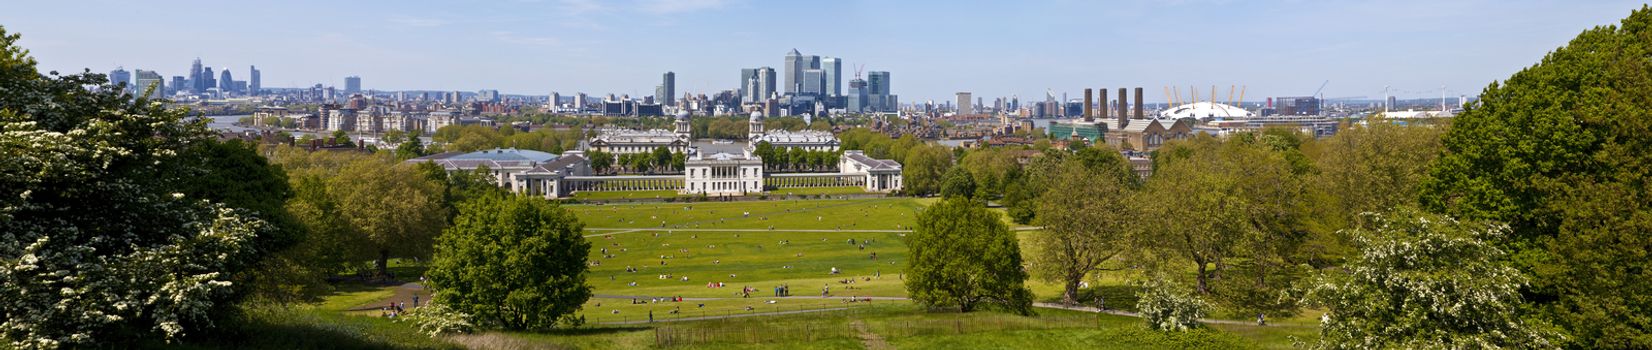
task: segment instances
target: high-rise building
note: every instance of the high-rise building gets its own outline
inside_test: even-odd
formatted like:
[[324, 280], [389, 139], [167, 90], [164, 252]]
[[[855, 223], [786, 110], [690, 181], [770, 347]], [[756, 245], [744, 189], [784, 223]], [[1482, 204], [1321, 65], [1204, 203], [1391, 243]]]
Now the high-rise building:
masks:
[[136, 82], [133, 88], [137, 95], [146, 98], [160, 98], [164, 96], [165, 87], [163, 77], [154, 71], [142, 70], [136, 70]]
[[361, 92], [361, 78], [358, 76], [349, 76], [345, 78], [345, 94], [353, 94]]
[[776, 94], [777, 84], [777, 72], [771, 67], [759, 67], [756, 73], [757, 81], [756, 85], [759, 89], [756, 94], [756, 99], [752, 102], [759, 102], [768, 99]]
[[476, 99], [482, 102], [501, 102], [501, 97], [498, 90], [479, 90]]
[[547, 105], [554, 108], [560, 105], [561, 95], [556, 92], [552, 92], [548, 97], [547, 101]]
[[262, 87], [261, 84], [261, 71], [256, 68], [256, 66], [249, 66], [250, 72], [249, 89], [246, 93], [253, 96], [259, 95]]
[[842, 71], [842, 63], [841, 59], [833, 57], [827, 57], [822, 59], [821, 64], [821, 68], [824, 72], [824, 86], [824, 95], [831, 96], [842, 96], [842, 81], [841, 77]]
[[122, 67], [118, 67], [109, 73], [109, 84], [128, 91], [133, 91], [134, 86], [132, 80], [132, 75]]
[[187, 78], [184, 76], [173, 76], [171, 79], [171, 84], [169, 85], [170, 91], [166, 94], [171, 95], [183, 91], [189, 91], [190, 89]]
[[659, 90], [654, 99], [661, 104], [667, 106], [675, 105], [675, 73], [668, 71], [662, 75], [662, 83]]
[[802, 55], [794, 48], [786, 54], [784, 59], [785, 81], [784, 93], [789, 94], [795, 94], [799, 89], [802, 71], [807, 68], [808, 63]]
[[742, 68], [738, 88], [739, 95], [741, 99], [750, 102], [756, 100], [753, 96], [757, 93], [750, 88], [756, 78], [757, 68]]
[[573, 108], [578, 110], [582, 110], [588, 106], [588, 97], [585, 93], [581, 92], [576, 94], [573, 103]]
[[956, 107], [957, 105], [956, 113], [961, 115], [968, 114], [973, 114], [973, 110], [972, 105], [973, 101], [970, 92], [958, 92], [956, 95]]
[[849, 81], [849, 93], [846, 98], [846, 110], [851, 113], [861, 113], [867, 110], [868, 95], [867, 82], [861, 78], [856, 78]]
[[205, 80], [203, 77], [203, 69], [201, 60], [197, 57], [192, 64], [189, 73], [189, 81], [190, 85], [188, 90], [193, 93], [198, 93], [204, 91], [206, 88]]
[[221, 92], [228, 93], [235, 92], [234, 85], [231, 73], [229, 69], [224, 69], [220, 74], [220, 78], [218, 81], [218, 86]]
[[202, 93], [213, 88], [217, 87], [217, 82], [215, 78], [211, 67], [204, 67], [200, 75], [203, 82], [200, 84]]
[[807, 95], [820, 96], [824, 95], [824, 88], [826, 81], [824, 71], [819, 69], [805, 69], [801, 75], [800, 89], [797, 93], [800, 95]]
[[868, 92], [872, 95], [890, 95], [890, 73], [886, 71], [873, 71], [868, 73]]

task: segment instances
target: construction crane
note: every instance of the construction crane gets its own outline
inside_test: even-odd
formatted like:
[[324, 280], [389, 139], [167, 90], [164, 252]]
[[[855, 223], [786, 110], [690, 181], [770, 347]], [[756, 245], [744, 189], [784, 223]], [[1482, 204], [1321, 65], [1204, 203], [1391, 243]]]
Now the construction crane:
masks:
[[1316, 91], [1314, 95], [1316, 98], [1316, 106], [1315, 111], [1323, 115], [1324, 114], [1323, 107], [1324, 98], [1323, 97], [1323, 90], [1330, 80], [1326, 79], [1322, 84]]

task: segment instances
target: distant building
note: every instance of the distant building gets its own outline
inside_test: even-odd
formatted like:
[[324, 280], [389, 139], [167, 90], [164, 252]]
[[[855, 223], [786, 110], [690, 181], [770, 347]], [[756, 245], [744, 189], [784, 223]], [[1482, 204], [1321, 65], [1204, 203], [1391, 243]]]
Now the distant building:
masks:
[[221, 77], [218, 81], [218, 87], [221, 92], [228, 93], [235, 92], [234, 87], [234, 81], [231, 74], [230, 70], [226, 68], [220, 74]]
[[970, 92], [958, 92], [956, 95], [956, 102], [957, 108], [956, 113], [960, 115], [970, 114], [974, 114], [973, 105], [973, 101]]
[[764, 191], [762, 158], [749, 153], [735, 154], [719, 152], [707, 155], [694, 154], [685, 160], [684, 186], [683, 193], [688, 194], [725, 195], [740, 195]]
[[787, 94], [794, 94], [798, 92], [800, 84], [801, 75], [803, 70], [808, 68], [807, 63], [802, 55], [794, 48], [784, 56], [785, 84], [784, 92]]
[[473, 172], [486, 168], [494, 183], [515, 193], [552, 199], [565, 197], [572, 194], [566, 183], [567, 177], [591, 175], [589, 159], [580, 151], [571, 151], [558, 155], [538, 151], [514, 149], [494, 149], [467, 153], [451, 152], [410, 159], [406, 163], [433, 163], [452, 173]]
[[849, 86], [849, 92], [846, 98], [846, 104], [845, 109], [850, 113], [861, 113], [866, 112], [867, 108], [868, 96], [867, 82], [859, 78], [855, 78], [850, 81]]
[[675, 73], [668, 71], [662, 75], [662, 83], [657, 92], [655, 98], [660, 104], [667, 106], [674, 106], [676, 101], [675, 94]]
[[159, 74], [153, 71], [143, 70], [136, 70], [136, 81], [134, 86], [133, 84], [134, 93], [140, 97], [144, 98], [153, 99], [163, 98], [165, 95], [166, 86], [165, 88], [163, 77]]
[[843, 96], [842, 79], [842, 63], [841, 59], [833, 57], [826, 57], [821, 60], [821, 69], [824, 74], [824, 84], [823, 95], [836, 97], [835, 96]]
[[824, 96], [825, 82], [825, 71], [818, 69], [804, 69], [801, 75], [800, 89], [797, 93], [803, 95]]
[[345, 79], [345, 94], [348, 95], [359, 93], [361, 92], [361, 78], [358, 76], [346, 76]]
[[262, 87], [261, 82], [261, 71], [256, 68], [256, 66], [250, 66], [249, 69], [250, 70], [248, 91], [244, 91], [249, 95], [260, 95]]
[[109, 79], [109, 84], [130, 91], [134, 87], [131, 73], [119, 66], [118, 68], [110, 72], [108, 77]]
[[866, 176], [863, 182], [865, 191], [886, 193], [900, 191], [903, 187], [902, 166], [894, 160], [882, 159], [876, 159], [866, 156], [862, 151], [852, 150], [843, 152], [840, 158], [839, 171], [845, 174], [857, 174]]
[[197, 93], [203, 93], [210, 89], [217, 87], [217, 83], [211, 67], [204, 67], [200, 75], [202, 82]]
[[1275, 102], [1275, 113], [1279, 115], [1296, 116], [1301, 116], [1320, 115], [1319, 107], [1320, 103], [1319, 99], [1311, 96], [1305, 97], [1280, 97], [1274, 98]]

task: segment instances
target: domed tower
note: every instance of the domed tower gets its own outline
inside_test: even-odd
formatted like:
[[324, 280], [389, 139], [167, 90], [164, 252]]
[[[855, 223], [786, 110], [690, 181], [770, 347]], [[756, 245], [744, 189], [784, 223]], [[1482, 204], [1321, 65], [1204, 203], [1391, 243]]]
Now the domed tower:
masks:
[[674, 131], [678, 138], [688, 140], [692, 138], [691, 131], [691, 125], [690, 121], [691, 115], [688, 111], [681, 111], [676, 114], [675, 129]]
[[763, 123], [763, 113], [759, 111], [753, 111], [750, 116], [748, 140], [756, 140], [765, 134]]

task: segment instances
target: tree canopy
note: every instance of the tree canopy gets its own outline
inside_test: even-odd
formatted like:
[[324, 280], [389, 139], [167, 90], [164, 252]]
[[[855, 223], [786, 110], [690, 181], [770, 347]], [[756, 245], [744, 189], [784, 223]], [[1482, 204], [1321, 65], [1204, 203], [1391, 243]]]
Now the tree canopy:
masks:
[[590, 285], [586, 284], [587, 258], [592, 245], [582, 237], [583, 224], [571, 213], [543, 199], [526, 196], [498, 195], [479, 198], [461, 205], [460, 214], [438, 241], [429, 277], [435, 292], [435, 302], [473, 317], [482, 324], [515, 330], [544, 330], [554, 328], [558, 323], [579, 322], [571, 317], [592, 294]]
[[906, 237], [909, 252], [904, 285], [913, 301], [930, 308], [955, 308], [964, 312], [974, 311], [984, 305], [996, 306], [1012, 312], [1031, 313], [1032, 292], [1023, 285], [1028, 275], [1023, 267], [1018, 240], [996, 213], [988, 210], [981, 203], [962, 198], [951, 198], [932, 205], [919, 214], [915, 231]]

